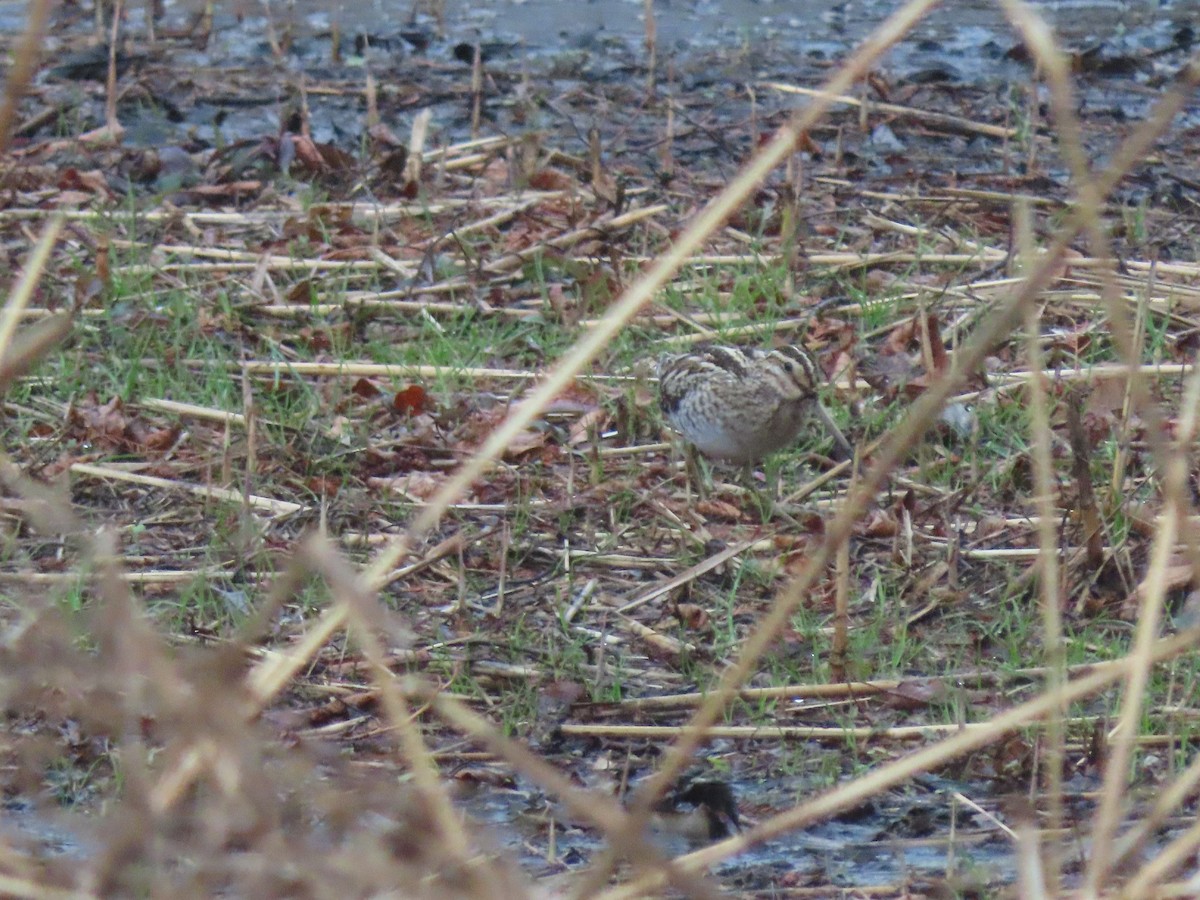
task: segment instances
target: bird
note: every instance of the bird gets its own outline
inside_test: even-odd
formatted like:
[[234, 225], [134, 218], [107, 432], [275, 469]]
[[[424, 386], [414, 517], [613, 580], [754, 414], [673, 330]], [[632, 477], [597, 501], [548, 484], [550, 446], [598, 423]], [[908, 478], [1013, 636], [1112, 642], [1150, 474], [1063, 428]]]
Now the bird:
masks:
[[674, 791], [654, 805], [650, 823], [655, 832], [678, 835], [694, 842], [709, 842], [719, 840], [742, 830], [737, 801], [732, 789], [726, 782], [715, 780], [693, 780], [685, 778], [681, 780]]
[[748, 466], [791, 444], [807, 426], [818, 420], [833, 438], [837, 455], [850, 459], [854, 449], [822, 405], [817, 392], [824, 379], [814, 357], [805, 349], [794, 344], [770, 349], [701, 344], [686, 352], [662, 356], [657, 366], [660, 406], [668, 423], [703, 455]]

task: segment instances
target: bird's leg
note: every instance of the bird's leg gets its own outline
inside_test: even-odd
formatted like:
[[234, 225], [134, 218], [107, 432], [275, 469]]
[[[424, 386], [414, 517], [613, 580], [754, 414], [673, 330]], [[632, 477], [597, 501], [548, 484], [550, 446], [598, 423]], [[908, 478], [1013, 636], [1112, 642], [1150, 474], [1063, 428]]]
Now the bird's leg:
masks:
[[772, 505], [780, 500], [781, 475], [782, 465], [778, 456], [772, 456], [764, 460], [764, 473], [767, 493]]
[[709, 483], [710, 475], [705, 471], [695, 447], [688, 442], [685, 446], [685, 469], [689, 486], [694, 485], [698, 499], [706, 500], [709, 494]]
[[764, 525], [773, 520], [777, 520], [797, 530], [803, 530], [804, 526], [790, 513], [792, 508], [783, 502], [782, 472], [785, 461], [776, 455], [764, 461], [764, 473], [766, 480], [766, 486], [760, 496], [760, 508]]
[[761, 517], [764, 524], [770, 520], [774, 513], [777, 497], [779, 464], [768, 458], [763, 464], [765, 486], [759, 489], [754, 480], [752, 463], [747, 462], [743, 468], [743, 476], [750, 495], [758, 508]]

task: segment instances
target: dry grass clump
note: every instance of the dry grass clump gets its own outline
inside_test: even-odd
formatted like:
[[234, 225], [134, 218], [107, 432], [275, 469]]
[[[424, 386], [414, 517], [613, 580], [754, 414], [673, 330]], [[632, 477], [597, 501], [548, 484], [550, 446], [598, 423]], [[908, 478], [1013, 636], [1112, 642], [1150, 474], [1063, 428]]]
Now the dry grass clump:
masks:
[[10, 844], [4, 892], [10, 896], [192, 896], [323, 897], [401, 892], [406, 896], [527, 896], [526, 884], [509, 859], [464, 829], [448, 842], [416, 791], [389, 772], [356, 764], [323, 744], [294, 735], [274, 717], [256, 722], [245, 682], [245, 647], [234, 644], [215, 650], [174, 650], [149, 626], [126, 587], [100, 571], [103, 595], [89, 619], [85, 640], [61, 613], [34, 600], [23, 628], [15, 629], [3, 651], [9, 715], [7, 791], [25, 795], [38, 793], [21, 780], [35, 778], [67, 753], [70, 765], [89, 769], [94, 791], [110, 785], [118, 798], [94, 832], [75, 833], [73, 852], [39, 858], [37, 851]]
[[[419, 791], [389, 770], [362, 765], [298, 733], [302, 719], [262, 712], [246, 678], [247, 653], [257, 642], [252, 629], [240, 639], [212, 648], [173, 647], [152, 625], [121, 575], [110, 535], [90, 539], [68, 505], [8, 466], [6, 486], [25, 501], [28, 520], [40, 529], [88, 544], [96, 599], [86, 616], [71, 615], [42, 595], [28, 595], [21, 618], [10, 626], [2, 651], [6, 711], [6, 793], [36, 797], [49, 771], [65, 766], [88, 771], [88, 790], [111, 794], [112, 805], [94, 829], [67, 831], [68, 853], [42, 857], [37, 846], [8, 843], [3, 891], [9, 896], [251, 896], [274, 897], [401, 894], [408, 896], [528, 896], [526, 883], [509, 860], [443, 808], [431, 810]], [[300, 565], [280, 576], [283, 600]]]

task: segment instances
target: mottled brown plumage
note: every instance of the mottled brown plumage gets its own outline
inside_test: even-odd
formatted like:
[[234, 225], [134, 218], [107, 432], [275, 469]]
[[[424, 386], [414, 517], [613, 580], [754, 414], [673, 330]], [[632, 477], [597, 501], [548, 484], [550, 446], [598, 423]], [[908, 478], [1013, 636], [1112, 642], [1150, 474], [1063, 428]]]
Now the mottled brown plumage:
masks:
[[816, 362], [806, 350], [792, 345], [770, 350], [704, 344], [688, 352], [663, 357], [658, 364], [660, 403], [668, 422], [704, 455], [748, 465], [794, 442], [802, 430], [819, 420], [832, 435], [840, 455], [848, 458], [853, 451], [849, 443], [820, 404], [817, 391], [823, 379]]

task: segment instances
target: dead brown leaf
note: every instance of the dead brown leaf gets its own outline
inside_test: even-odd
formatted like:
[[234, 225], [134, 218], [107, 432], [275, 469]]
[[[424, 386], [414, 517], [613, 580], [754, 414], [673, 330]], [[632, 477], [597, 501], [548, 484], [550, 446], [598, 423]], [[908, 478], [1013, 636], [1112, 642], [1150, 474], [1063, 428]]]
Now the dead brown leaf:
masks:
[[352, 394], [364, 399], [375, 399], [379, 397], [383, 394], [383, 390], [367, 378], [359, 377], [354, 383], [351, 389]]
[[550, 191], [563, 191], [575, 189], [579, 183], [568, 173], [559, 169], [548, 167], [533, 172], [529, 177], [529, 186], [535, 190]]
[[743, 516], [741, 509], [731, 503], [721, 500], [712, 498], [699, 501], [695, 504], [696, 511], [705, 518], [719, 521], [740, 522]]
[[404, 416], [414, 416], [433, 408], [433, 404], [423, 386], [413, 384], [399, 391], [394, 396], [392, 402], [392, 409]]
[[525, 429], [516, 436], [509, 444], [504, 453], [504, 458], [510, 460], [516, 459], [524, 455], [543, 448], [547, 446], [548, 436], [546, 430], [532, 429]]
[[440, 488], [446, 477], [437, 473], [424, 471], [415, 471], [407, 474], [389, 478], [371, 477], [366, 480], [369, 487], [376, 490], [388, 491], [403, 494], [419, 500], [429, 500]]
[[336, 496], [342, 485], [342, 480], [340, 477], [328, 475], [311, 476], [306, 482], [305, 485], [314, 495], [322, 497], [331, 497]]
[[855, 527], [855, 533], [862, 536], [879, 538], [884, 537], [893, 537], [899, 533], [899, 521], [895, 513], [885, 510], [877, 509], [872, 511]]
[[677, 603], [674, 612], [677, 619], [684, 628], [690, 631], [702, 631], [708, 628], [709, 620], [709, 615], [703, 607], [692, 603]]

